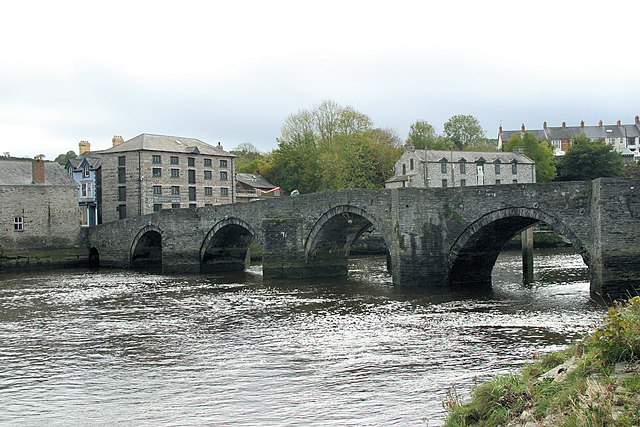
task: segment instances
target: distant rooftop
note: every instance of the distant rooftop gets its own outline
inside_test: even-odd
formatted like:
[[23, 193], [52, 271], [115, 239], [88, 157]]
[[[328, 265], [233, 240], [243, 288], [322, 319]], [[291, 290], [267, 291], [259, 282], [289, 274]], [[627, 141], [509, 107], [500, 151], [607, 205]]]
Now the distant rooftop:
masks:
[[226, 152], [220, 144], [214, 146], [193, 138], [162, 135], [144, 133], [129, 140], [105, 150], [91, 152], [91, 154], [102, 154], [144, 150], [149, 151], [157, 151], [178, 153], [191, 154], [220, 155], [235, 157], [233, 154]]

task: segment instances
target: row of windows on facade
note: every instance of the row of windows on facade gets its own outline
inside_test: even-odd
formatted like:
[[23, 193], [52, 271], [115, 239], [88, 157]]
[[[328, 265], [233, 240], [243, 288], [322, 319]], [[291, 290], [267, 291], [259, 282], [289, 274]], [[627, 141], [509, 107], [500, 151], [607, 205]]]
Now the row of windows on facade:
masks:
[[[152, 163], [157, 164], [162, 164], [162, 155], [152, 155]], [[169, 164], [175, 165], [179, 164], [179, 156], [170, 156]], [[203, 163], [204, 167], [212, 167], [213, 162], [211, 158], [204, 158]], [[219, 168], [228, 168], [228, 160], [224, 159], [219, 159]], [[195, 167], [195, 157], [187, 157], [187, 163], [189, 167]], [[119, 159], [119, 166], [123, 166], [126, 164], [124, 162], [125, 156], [121, 156]]]
[[[447, 166], [448, 162], [445, 158], [440, 161], [441, 169], [441, 173], [448, 173]], [[459, 161], [459, 169], [461, 174], [466, 174], [466, 161]], [[495, 174], [501, 174], [501, 164], [500, 160], [496, 160], [495, 165]], [[517, 174], [517, 162], [513, 161], [511, 164], [512, 174]], [[484, 170], [484, 162], [477, 162], [477, 167]], [[410, 159], [410, 170], [414, 170], [414, 159]], [[403, 163], [403, 174], [406, 174], [406, 167]]]
[[[122, 184], [126, 182], [126, 171], [124, 167], [119, 167], [118, 172], [118, 183]], [[196, 184], [196, 170], [189, 169], [188, 172], [188, 182], [192, 184]], [[162, 168], [152, 168], [152, 177], [157, 178], [162, 177]], [[170, 178], [180, 178], [180, 169], [170, 169]], [[203, 176], [204, 180], [213, 180], [213, 174], [211, 170], [205, 170]], [[228, 180], [228, 171], [220, 171], [220, 180], [224, 181]]]
[[[478, 177], [477, 181], [477, 185], [485, 185], [484, 178], [482, 177]], [[467, 184], [466, 179], [461, 179], [460, 182], [460, 186], [464, 188]], [[448, 180], [446, 179], [442, 179], [442, 187], [448, 187]], [[495, 182], [496, 185], [499, 185], [503, 182], [499, 179], [496, 179]], [[516, 184], [518, 183], [517, 179], [513, 179], [511, 183]]]
[[[126, 187], [118, 187], [118, 201], [126, 201]], [[189, 201], [196, 201], [196, 187], [188, 187]], [[153, 195], [163, 195], [163, 186], [152, 186]], [[170, 186], [170, 195], [180, 195], [180, 186]], [[225, 197], [229, 195], [229, 188], [225, 187], [220, 187], [220, 196]], [[204, 196], [213, 196], [213, 187], [204, 187]]]

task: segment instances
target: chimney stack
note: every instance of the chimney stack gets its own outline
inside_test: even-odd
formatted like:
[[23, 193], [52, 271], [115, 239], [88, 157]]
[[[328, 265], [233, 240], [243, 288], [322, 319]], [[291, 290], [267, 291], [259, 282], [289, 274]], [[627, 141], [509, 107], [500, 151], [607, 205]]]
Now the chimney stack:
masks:
[[562, 123], [562, 127], [565, 128], [566, 128], [566, 123], [564, 120]]
[[616, 124], [618, 125], [616, 126], [621, 126], [621, 120], [617, 120]]
[[36, 156], [32, 161], [32, 180], [33, 184], [45, 184], [45, 170], [44, 161], [42, 156]]
[[548, 126], [546, 121], [544, 121], [543, 124], [543, 129], [545, 129], [546, 131], [547, 127]]
[[584, 128], [585, 122], [584, 124], [584, 120], [581, 120], [580, 125], [581, 128]]
[[598, 125], [600, 127], [604, 126], [603, 125], [603, 124], [602, 120], [599, 120]]
[[640, 116], [638, 115], [636, 115], [635, 118], [635, 124], [638, 125], [640, 124]]
[[82, 141], [79, 142], [79, 156], [81, 156], [90, 151], [90, 143], [87, 141], [82, 140]]
[[118, 135], [114, 135], [112, 139], [112, 141], [113, 147], [117, 146], [123, 143], [124, 141], [122, 136]]
[[526, 124], [522, 123], [521, 128], [521, 132], [524, 133], [525, 131], [525, 125]]

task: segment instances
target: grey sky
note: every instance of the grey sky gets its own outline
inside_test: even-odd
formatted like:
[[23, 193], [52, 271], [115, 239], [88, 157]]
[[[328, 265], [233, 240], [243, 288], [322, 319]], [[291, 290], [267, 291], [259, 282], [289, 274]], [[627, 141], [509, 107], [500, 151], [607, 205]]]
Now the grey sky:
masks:
[[143, 132], [192, 137], [214, 144], [220, 141], [228, 149], [247, 141], [264, 151], [274, 149], [285, 117], [329, 99], [368, 114], [378, 127], [393, 128], [403, 140], [412, 121], [425, 119], [441, 131], [444, 122], [455, 113], [476, 115], [489, 137], [495, 137], [500, 122], [506, 130], [518, 128], [523, 121], [530, 128], [541, 128], [543, 120], [558, 127], [563, 120], [570, 124], [624, 121], [629, 124], [639, 112], [640, 82], [637, 78], [636, 25], [640, 3], [615, 0], [609, 2], [515, 1], [380, 2], [372, 1], [180, 1], [110, 1], [97, 6], [87, 2], [62, 0], [57, 2], [14, 2], [4, 6], [0, 37], [4, 41], [0, 61], [0, 151], [23, 157], [43, 153], [50, 159], [71, 149], [77, 152], [79, 140], [90, 140], [93, 149], [109, 148], [114, 133], [129, 139]]

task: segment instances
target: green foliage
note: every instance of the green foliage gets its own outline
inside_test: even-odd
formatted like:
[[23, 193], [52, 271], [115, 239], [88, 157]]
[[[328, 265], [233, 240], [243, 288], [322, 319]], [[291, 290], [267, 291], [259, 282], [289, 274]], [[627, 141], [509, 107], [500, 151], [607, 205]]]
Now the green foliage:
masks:
[[437, 134], [433, 126], [426, 121], [422, 120], [418, 120], [410, 125], [410, 128], [407, 141], [413, 144], [417, 149], [440, 150], [449, 150], [455, 147], [454, 146], [453, 142]]
[[252, 143], [242, 143], [229, 152], [237, 156], [235, 163], [237, 172], [242, 173], [257, 173], [258, 170], [261, 164], [264, 160], [264, 156]]
[[485, 137], [485, 132], [482, 128], [477, 118], [471, 115], [453, 115], [444, 125], [444, 136], [454, 144], [457, 148], [461, 150], [466, 146], [475, 144], [480, 140]]
[[270, 181], [288, 191], [296, 189], [303, 193], [333, 190], [343, 188], [372, 188], [383, 187], [384, 181], [392, 175], [392, 168], [402, 152], [400, 139], [391, 130], [375, 128], [370, 118], [350, 107], [342, 107], [331, 101], [324, 101], [313, 109], [301, 111], [288, 117], [283, 125], [277, 148], [259, 163], [257, 172]]
[[[64, 154], [60, 154], [56, 157], [54, 161], [62, 165], [64, 167], [69, 159], [73, 159], [77, 157], [76, 153], [73, 151], [68, 151], [68, 152]], [[42, 155], [41, 155], [41, 156], [45, 157]]]
[[[627, 427], [636, 426], [640, 424], [640, 375], [634, 374], [622, 378], [613, 376], [615, 364], [621, 362], [640, 364], [640, 297], [634, 297], [626, 303], [616, 303], [609, 311], [602, 325], [589, 337], [568, 349], [546, 355], [523, 367], [521, 375], [512, 374], [494, 379], [475, 388], [469, 402], [461, 403], [456, 393], [450, 393], [444, 403], [449, 412], [445, 426], [469, 426], [520, 425], [521, 420], [517, 420], [525, 411], [537, 422], [547, 425], [572, 426], [598, 426], [611, 425]], [[564, 379], [542, 378], [541, 375], [565, 362], [572, 356], [577, 358]]]
[[572, 139], [572, 145], [563, 157], [561, 157], [557, 164], [558, 172], [558, 180], [566, 181], [575, 180], [590, 180], [602, 177], [620, 177], [624, 176], [624, 163], [622, 157], [614, 149], [611, 145], [599, 141], [593, 142], [582, 133]]
[[536, 170], [536, 182], [545, 182], [552, 181], [556, 176], [556, 168], [554, 158], [554, 151], [550, 144], [546, 141], [540, 141], [532, 132], [525, 132], [524, 135], [516, 132], [503, 146], [503, 152], [513, 151], [514, 147], [522, 147], [525, 155], [535, 162]]

